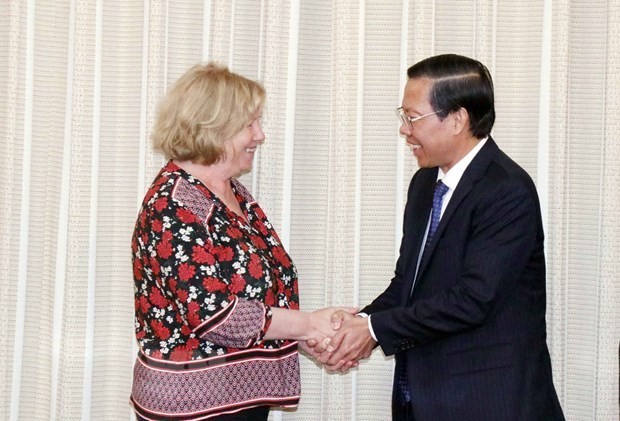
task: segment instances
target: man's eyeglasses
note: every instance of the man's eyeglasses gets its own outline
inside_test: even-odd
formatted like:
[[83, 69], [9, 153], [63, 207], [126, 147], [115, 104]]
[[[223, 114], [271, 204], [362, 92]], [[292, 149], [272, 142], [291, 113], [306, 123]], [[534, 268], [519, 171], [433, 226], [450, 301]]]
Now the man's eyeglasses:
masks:
[[411, 117], [407, 115], [404, 111], [402, 107], [396, 108], [396, 112], [402, 124], [406, 125], [409, 129], [413, 129], [413, 123], [424, 118], [438, 113], [443, 110], [439, 110], [419, 116], [415, 117]]

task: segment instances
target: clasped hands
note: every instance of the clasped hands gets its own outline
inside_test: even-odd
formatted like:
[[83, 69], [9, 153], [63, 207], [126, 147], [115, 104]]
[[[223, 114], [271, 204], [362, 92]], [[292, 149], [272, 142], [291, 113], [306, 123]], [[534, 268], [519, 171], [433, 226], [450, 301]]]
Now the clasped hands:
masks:
[[368, 358], [376, 344], [369, 330], [367, 317], [355, 316], [359, 309], [354, 308], [342, 308], [330, 307], [310, 312], [310, 331], [306, 340], [299, 342], [301, 348], [329, 371], [347, 372], [350, 368], [357, 366], [360, 359]]

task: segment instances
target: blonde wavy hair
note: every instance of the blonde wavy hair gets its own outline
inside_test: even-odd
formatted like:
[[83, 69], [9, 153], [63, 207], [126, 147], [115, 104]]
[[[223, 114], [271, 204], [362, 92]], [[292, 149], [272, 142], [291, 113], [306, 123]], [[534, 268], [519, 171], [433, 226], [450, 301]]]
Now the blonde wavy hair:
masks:
[[253, 120], [259, 116], [265, 101], [265, 90], [259, 83], [229, 71], [227, 67], [216, 63], [211, 62], [207, 64], [196, 64], [182, 75], [169, 90], [159, 104], [156, 120], [152, 135], [153, 147], [168, 159], [187, 160], [204, 165], [210, 165], [223, 158], [225, 143]]

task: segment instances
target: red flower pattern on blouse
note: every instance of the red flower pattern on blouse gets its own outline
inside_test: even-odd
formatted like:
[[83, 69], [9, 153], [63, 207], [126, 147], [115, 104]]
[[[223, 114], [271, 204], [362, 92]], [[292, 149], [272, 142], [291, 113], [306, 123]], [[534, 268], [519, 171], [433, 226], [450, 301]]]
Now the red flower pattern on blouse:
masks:
[[229, 286], [230, 291], [234, 294], [241, 292], [244, 288], [246, 284], [243, 278], [240, 274], [234, 274], [232, 277], [230, 287]]
[[196, 217], [190, 210], [182, 208], [178, 208], [180, 209], [177, 209], [177, 216], [182, 222], [187, 223], [192, 223], [197, 221]]
[[188, 319], [189, 325], [195, 327], [199, 325], [200, 325], [201, 321], [198, 315], [199, 315], [199, 304], [194, 301], [190, 301], [188, 304]]
[[[199, 336], [193, 331], [209, 323], [210, 318], [218, 314], [233, 303], [233, 299], [260, 300], [265, 307], [263, 330], [247, 340], [251, 347], [274, 348], [289, 344], [290, 341], [261, 339], [269, 325], [271, 315], [269, 307], [299, 308], [296, 269], [263, 211], [238, 181], [232, 180], [231, 185], [244, 214], [244, 219], [236, 215], [199, 181], [175, 165], [170, 161], [160, 172], [147, 192], [140, 213], [137, 218], [132, 241], [132, 252], [135, 287], [136, 313], [135, 323], [136, 333], [142, 351], [153, 358], [182, 361], [226, 354], [238, 350], [204, 339], [209, 335]], [[176, 193], [176, 188], [183, 183], [184, 193]]]
[[170, 332], [168, 328], [166, 328], [162, 322], [158, 320], [154, 320], [151, 322], [151, 326], [154, 331], [155, 335], [158, 339], [165, 340], [169, 338], [170, 336]]
[[156, 248], [157, 254], [162, 258], [166, 259], [172, 255], [173, 251], [172, 247], [170, 243], [162, 242], [156, 246]]
[[208, 277], [203, 279], [203, 286], [206, 290], [216, 292], [225, 292], [227, 288], [227, 284], [226, 284], [217, 278], [212, 277]]
[[220, 247], [215, 250], [216, 257], [217, 256], [218, 261], [228, 262], [232, 260], [234, 256], [234, 253], [231, 247]]
[[274, 248], [273, 253], [276, 258], [283, 266], [287, 268], [290, 267], [291, 263], [286, 252], [281, 247], [278, 247]]
[[263, 275], [263, 268], [261, 262], [259, 258], [256, 254], [252, 254], [250, 257], [249, 270], [251, 276], [258, 279], [259, 277], [260, 279]]
[[155, 202], [154, 206], [156, 211], [161, 212], [166, 208], [168, 204], [168, 200], [167, 197], [161, 197]]
[[194, 266], [193, 266], [188, 263], [182, 263], [179, 268], [179, 278], [184, 281], [187, 281], [194, 276], [196, 270]]
[[199, 246], [194, 246], [192, 249], [192, 259], [195, 263], [213, 265], [216, 261], [214, 256], [210, 253], [203, 247]]
[[227, 233], [230, 237], [234, 239], [238, 239], [242, 237], [243, 235], [244, 234], [240, 230], [235, 227], [229, 226], [227, 229]]
[[159, 289], [155, 287], [151, 287], [151, 292], [149, 298], [151, 303], [156, 306], [156, 307], [161, 309], [166, 307], [169, 304], [167, 299], [163, 296]]

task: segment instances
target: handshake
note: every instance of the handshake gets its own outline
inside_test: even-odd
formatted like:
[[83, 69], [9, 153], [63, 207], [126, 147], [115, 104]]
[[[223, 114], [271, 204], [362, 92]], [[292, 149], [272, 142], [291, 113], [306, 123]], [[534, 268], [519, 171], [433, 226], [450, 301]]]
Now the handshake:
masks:
[[365, 317], [357, 316], [358, 309], [349, 307], [329, 307], [309, 313], [305, 313], [307, 316], [305, 332], [299, 339], [299, 344], [301, 349], [329, 371], [347, 372], [351, 367], [357, 367], [359, 359], [368, 358], [376, 344], [369, 330], [369, 320]]

